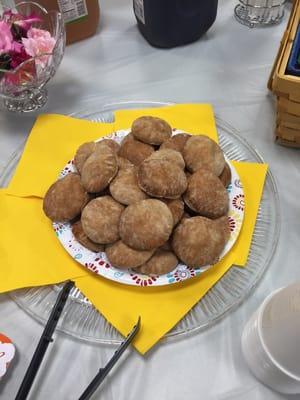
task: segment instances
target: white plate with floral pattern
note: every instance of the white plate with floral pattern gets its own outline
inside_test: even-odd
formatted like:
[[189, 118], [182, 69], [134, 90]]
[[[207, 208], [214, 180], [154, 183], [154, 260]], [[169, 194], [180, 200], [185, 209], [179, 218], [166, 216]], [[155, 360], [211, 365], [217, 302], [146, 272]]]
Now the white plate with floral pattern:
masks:
[[[83, 246], [76, 240], [72, 232], [71, 223], [55, 223], [54, 221], [53, 226], [59, 240], [67, 252], [78, 262], [91, 271], [108, 279], [124, 284], [139, 286], [159, 286], [172, 284], [192, 278], [199, 275], [203, 272], [212, 267], [213, 265], [197, 268], [191, 268], [180, 262], [174, 270], [166, 274], [158, 276], [149, 276], [138, 273], [130, 269], [119, 269], [111, 265], [106, 256], [105, 252], [94, 253]], [[220, 260], [230, 251], [237, 239], [241, 229], [244, 216], [244, 194], [241, 182], [237, 171], [225, 155], [226, 160], [230, 167], [231, 171], [231, 183], [227, 189], [229, 197], [229, 205], [228, 220], [230, 227], [230, 237], [218, 260]], [[105, 138], [110, 138], [120, 143], [131, 130], [120, 130], [98, 140], [105, 140]], [[58, 177], [61, 178], [72, 172], [77, 172], [72, 159], [66, 165]], [[184, 132], [181, 130], [174, 130], [173, 135]]]

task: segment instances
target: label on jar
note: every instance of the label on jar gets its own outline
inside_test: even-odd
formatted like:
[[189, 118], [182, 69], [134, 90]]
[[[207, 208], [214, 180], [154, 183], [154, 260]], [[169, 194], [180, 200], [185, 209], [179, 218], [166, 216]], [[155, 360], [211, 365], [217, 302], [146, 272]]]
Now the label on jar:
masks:
[[59, 9], [62, 14], [65, 23], [70, 23], [78, 20], [88, 15], [87, 7], [86, 4], [86, 0], [58, 0]]
[[142, 0], [134, 0], [134, 9], [136, 17], [144, 24], [145, 24], [144, 4], [144, 1]]

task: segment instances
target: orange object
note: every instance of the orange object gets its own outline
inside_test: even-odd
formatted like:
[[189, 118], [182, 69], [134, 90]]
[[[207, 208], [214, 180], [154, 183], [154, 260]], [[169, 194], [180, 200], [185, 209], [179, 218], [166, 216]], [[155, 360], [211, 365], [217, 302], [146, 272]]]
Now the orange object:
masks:
[[9, 366], [9, 365], [15, 354], [15, 348], [11, 340], [6, 336], [0, 333], [0, 379], [6, 372]]
[[69, 44], [85, 39], [95, 34], [99, 24], [100, 12], [98, 0], [39, 0], [38, 2], [49, 11], [52, 10], [57, 10], [62, 13], [66, 29], [66, 43]]

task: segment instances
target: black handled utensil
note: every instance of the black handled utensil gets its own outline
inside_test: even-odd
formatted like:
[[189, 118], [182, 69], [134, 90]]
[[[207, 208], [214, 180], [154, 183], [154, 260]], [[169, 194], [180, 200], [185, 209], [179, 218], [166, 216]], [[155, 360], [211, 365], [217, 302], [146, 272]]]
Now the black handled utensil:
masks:
[[138, 332], [140, 327], [140, 317], [139, 317], [136, 324], [125, 340], [119, 347], [115, 352], [111, 359], [108, 362], [104, 368], [100, 368], [99, 372], [97, 374], [79, 398], [79, 400], [88, 400], [93, 394], [101, 384], [107, 375], [113, 367], [117, 362], [123, 353], [130, 344]]
[[66, 282], [61, 291], [53, 308], [39, 342], [33, 356], [29, 366], [24, 377], [16, 397], [15, 400], [25, 400], [27, 397], [45, 354], [49, 344], [53, 341], [52, 335], [57, 325], [60, 316], [62, 312], [68, 297], [71, 290], [74, 286], [74, 282], [70, 281]]

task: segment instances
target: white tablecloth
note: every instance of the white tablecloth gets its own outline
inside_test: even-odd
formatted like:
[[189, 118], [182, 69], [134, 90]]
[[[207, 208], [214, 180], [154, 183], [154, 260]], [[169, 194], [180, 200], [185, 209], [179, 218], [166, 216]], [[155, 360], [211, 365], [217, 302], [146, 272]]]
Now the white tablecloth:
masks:
[[[273, 141], [275, 114], [274, 100], [265, 87], [288, 17], [277, 27], [250, 30], [236, 22], [233, 16], [234, 0], [220, 0], [217, 20], [211, 30], [199, 42], [180, 48], [161, 50], [150, 47], [137, 30], [130, 0], [101, 0], [101, 24], [98, 34], [92, 38], [68, 47], [60, 69], [49, 85], [49, 101], [43, 112], [70, 113], [84, 108], [95, 95], [99, 104], [124, 100], [161, 100], [179, 102], [211, 102], [218, 115], [238, 129], [239, 133], [258, 149], [268, 163], [276, 179], [280, 196], [282, 217], [282, 230], [277, 252], [260, 285], [245, 303], [215, 326], [204, 332], [179, 341], [158, 345], [143, 358], [131, 349], [94, 397], [109, 400], [151, 400], [155, 399], [174, 400], [262, 400], [299, 399], [300, 396], [287, 396], [276, 393], [259, 383], [250, 373], [242, 356], [240, 342], [242, 329], [252, 313], [272, 290], [300, 279], [299, 258], [300, 231], [299, 226], [300, 164], [298, 151], [277, 146]], [[47, 355], [31, 393], [31, 399], [76, 399], [100, 366], [104, 365], [115, 349], [111, 346], [91, 345], [58, 333]], [[0, 383], [0, 399], [13, 400], [43, 327], [22, 311], [4, 294], [0, 299], [0, 331], [11, 337], [17, 346], [17, 356], [7, 376]], [[10, 155], [27, 136], [34, 121], [34, 115], [18, 116], [0, 112], [0, 168], [4, 166]], [[5, 266], [2, 265], [2, 279], [5, 279]]]

